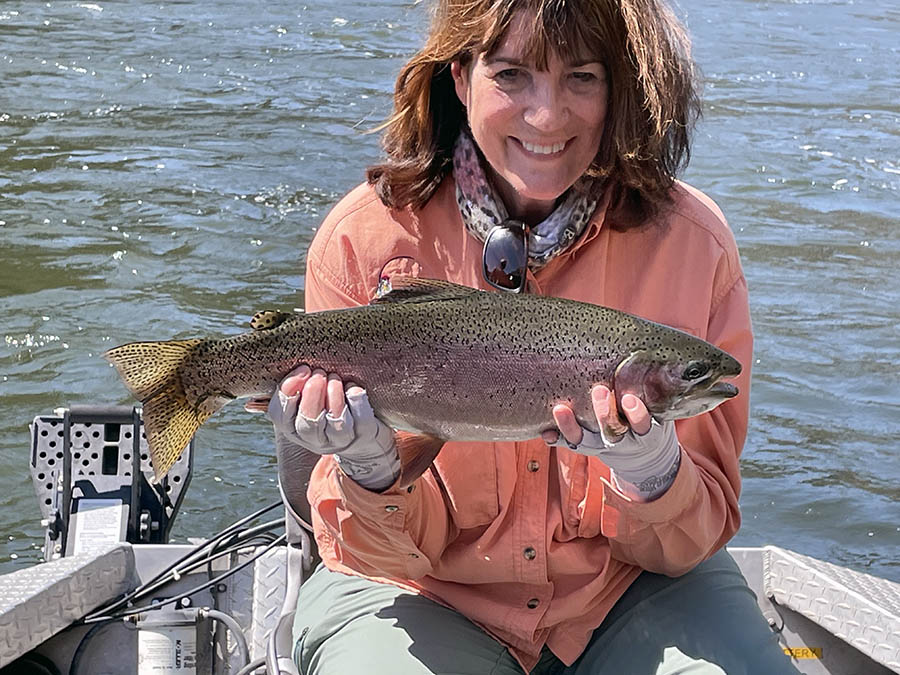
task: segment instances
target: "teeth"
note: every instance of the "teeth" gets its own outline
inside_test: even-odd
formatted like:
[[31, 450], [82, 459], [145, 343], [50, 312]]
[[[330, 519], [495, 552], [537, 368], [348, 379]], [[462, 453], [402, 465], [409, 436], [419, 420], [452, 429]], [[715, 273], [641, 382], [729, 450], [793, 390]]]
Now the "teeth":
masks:
[[523, 140], [522, 143], [523, 147], [528, 151], [537, 154], [543, 154], [547, 155], [556, 153], [562, 150], [565, 146], [564, 142], [554, 144], [550, 146], [535, 145]]

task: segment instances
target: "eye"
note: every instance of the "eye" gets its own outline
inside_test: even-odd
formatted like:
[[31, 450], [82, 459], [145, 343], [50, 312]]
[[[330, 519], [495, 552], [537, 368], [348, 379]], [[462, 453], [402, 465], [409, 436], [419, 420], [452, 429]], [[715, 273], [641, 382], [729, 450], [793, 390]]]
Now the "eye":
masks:
[[572, 73], [571, 72], [571, 77], [577, 81], [587, 83], [595, 81], [597, 77], [594, 73], [587, 71], [577, 71]]
[[522, 74], [521, 70], [517, 68], [506, 68], [496, 73], [493, 78], [502, 83], [514, 83]]
[[689, 364], [684, 370], [682, 376], [683, 380], [695, 380], [701, 378], [709, 372], [710, 368], [708, 364], [700, 361], [696, 361]]

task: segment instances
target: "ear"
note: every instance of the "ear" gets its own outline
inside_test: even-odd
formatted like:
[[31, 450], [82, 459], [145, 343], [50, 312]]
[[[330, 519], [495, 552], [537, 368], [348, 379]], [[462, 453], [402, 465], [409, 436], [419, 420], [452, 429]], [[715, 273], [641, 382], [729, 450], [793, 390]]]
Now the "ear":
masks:
[[469, 70], [471, 66], [463, 66], [458, 59], [451, 62], [450, 67], [455, 89], [457, 96], [464, 107], [467, 107], [469, 80]]

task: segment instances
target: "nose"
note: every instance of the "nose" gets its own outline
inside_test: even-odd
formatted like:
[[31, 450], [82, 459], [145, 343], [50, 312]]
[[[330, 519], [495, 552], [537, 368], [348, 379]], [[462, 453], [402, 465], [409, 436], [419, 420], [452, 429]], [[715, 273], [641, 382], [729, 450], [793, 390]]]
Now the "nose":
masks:
[[543, 132], [551, 132], [559, 130], [565, 124], [569, 114], [568, 105], [563, 94], [554, 83], [546, 81], [538, 81], [533, 88], [533, 92], [526, 108], [524, 116], [525, 122], [537, 130]]

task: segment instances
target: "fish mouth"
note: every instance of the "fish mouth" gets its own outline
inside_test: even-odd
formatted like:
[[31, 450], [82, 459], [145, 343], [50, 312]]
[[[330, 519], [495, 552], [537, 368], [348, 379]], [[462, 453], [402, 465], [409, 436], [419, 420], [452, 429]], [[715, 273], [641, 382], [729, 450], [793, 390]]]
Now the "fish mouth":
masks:
[[707, 393], [722, 397], [724, 399], [734, 398], [739, 392], [738, 388], [733, 384], [726, 382], [717, 382], [707, 389]]
[[654, 414], [659, 420], [672, 420], [694, 416], [712, 410], [725, 401], [736, 396], [740, 390], [734, 385], [727, 382], [714, 382], [710, 384], [708, 381], [694, 387], [677, 400], [662, 414]]

